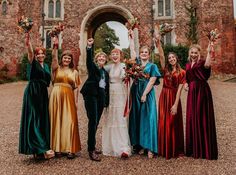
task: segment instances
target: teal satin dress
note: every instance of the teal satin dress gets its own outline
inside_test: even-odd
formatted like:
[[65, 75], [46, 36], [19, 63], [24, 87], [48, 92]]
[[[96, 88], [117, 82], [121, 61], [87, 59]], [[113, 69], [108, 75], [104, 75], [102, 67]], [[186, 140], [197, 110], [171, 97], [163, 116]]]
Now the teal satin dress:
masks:
[[50, 127], [49, 118], [48, 103], [49, 103], [47, 87], [49, 86], [50, 82], [50, 70], [45, 63], [43, 68], [34, 58], [31, 65], [30, 75], [30, 79], [24, 93], [21, 120], [20, 128], [19, 143], [19, 153], [24, 154], [38, 154], [43, 153], [50, 149]]
[[[138, 145], [145, 149], [147, 149], [155, 153], [157, 153], [158, 149], [158, 141], [157, 118], [157, 111], [156, 98], [154, 88], [152, 88], [150, 92], [147, 95], [146, 102], [142, 103], [141, 100], [142, 95], [149, 81], [149, 79], [139, 79], [138, 81], [132, 84], [131, 91], [132, 104], [129, 119], [129, 133], [132, 147]], [[145, 67], [144, 72], [149, 74], [151, 78], [152, 77], [157, 77], [157, 79], [155, 83], [155, 85], [159, 85], [159, 79], [161, 76], [158, 69], [156, 65], [152, 63], [147, 63]]]

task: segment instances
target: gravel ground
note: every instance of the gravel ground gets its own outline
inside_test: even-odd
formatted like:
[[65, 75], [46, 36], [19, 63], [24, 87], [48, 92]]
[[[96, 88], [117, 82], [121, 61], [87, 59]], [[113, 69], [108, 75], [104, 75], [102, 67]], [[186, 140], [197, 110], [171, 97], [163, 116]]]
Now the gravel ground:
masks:
[[[64, 157], [43, 161], [35, 161], [32, 156], [18, 155], [18, 143], [19, 127], [21, 112], [23, 92], [27, 82], [20, 82], [0, 85], [0, 126], [1, 130], [0, 135], [0, 174], [33, 174], [37, 175], [46, 174], [102, 174], [106, 175], [121, 174], [138, 174], [142, 175], [161, 174], [204, 174], [217, 174], [221, 175], [226, 174], [236, 174], [236, 109], [236, 83], [222, 82], [215, 80], [210, 80], [210, 85], [212, 90], [215, 110], [219, 153], [219, 159], [215, 161], [187, 158], [188, 157], [183, 157], [176, 159], [166, 160], [163, 158], [147, 159], [147, 157], [135, 155], [126, 160], [122, 160], [119, 158], [109, 157], [103, 156], [101, 162], [94, 162], [89, 160], [86, 148], [87, 126], [87, 120], [84, 109], [82, 97], [79, 98], [80, 109], [78, 110], [79, 116], [79, 126], [82, 145], [82, 150], [76, 159], [68, 160]], [[97, 136], [97, 141], [100, 148], [101, 146], [101, 128], [103, 121], [101, 120]], [[183, 92], [182, 97], [183, 108], [185, 117], [186, 96], [186, 92]], [[158, 98], [161, 86], [157, 86], [157, 97]]]

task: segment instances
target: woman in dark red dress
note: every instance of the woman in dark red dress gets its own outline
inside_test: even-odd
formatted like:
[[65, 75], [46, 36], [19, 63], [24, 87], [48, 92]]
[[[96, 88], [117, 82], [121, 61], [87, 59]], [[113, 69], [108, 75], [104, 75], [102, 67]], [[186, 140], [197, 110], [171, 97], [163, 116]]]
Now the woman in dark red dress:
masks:
[[215, 120], [214, 113], [212, 96], [210, 88], [207, 81], [210, 76], [211, 70], [211, 60], [210, 55], [211, 49], [210, 45], [208, 48], [208, 52], [206, 60], [201, 60], [200, 53], [201, 49], [199, 45], [194, 45], [190, 47], [189, 54], [189, 62], [186, 66], [186, 82], [185, 89], [188, 89], [187, 105], [186, 118], [186, 155], [191, 156], [195, 158], [216, 159], [218, 158], [218, 154], [216, 134]]
[[168, 159], [174, 157], [178, 157], [184, 154], [184, 139], [183, 124], [182, 109], [180, 99], [181, 92], [185, 81], [185, 71], [179, 66], [177, 55], [171, 51], [168, 55], [167, 65], [165, 65], [165, 60], [163, 50], [161, 46], [160, 39], [159, 35], [156, 38], [156, 45], [158, 48], [160, 56], [160, 61], [163, 72], [163, 87], [160, 96], [159, 101], [159, 105], [158, 136], [158, 154]]

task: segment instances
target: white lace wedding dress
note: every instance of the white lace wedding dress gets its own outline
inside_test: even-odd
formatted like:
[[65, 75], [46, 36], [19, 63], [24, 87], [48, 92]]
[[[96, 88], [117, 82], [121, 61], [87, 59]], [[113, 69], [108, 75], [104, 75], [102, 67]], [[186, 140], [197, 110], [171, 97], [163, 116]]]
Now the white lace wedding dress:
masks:
[[119, 157], [124, 152], [128, 154], [129, 155], [131, 155], [131, 149], [129, 136], [128, 131], [128, 118], [124, 116], [124, 111], [127, 94], [127, 90], [123, 82], [122, 81], [122, 77], [123, 79], [125, 73], [124, 69], [125, 65], [121, 63], [117, 65], [113, 64], [109, 65], [108, 72], [109, 70], [110, 84], [110, 101], [108, 109], [104, 114], [104, 124], [102, 130], [102, 150], [104, 155], [113, 156]]

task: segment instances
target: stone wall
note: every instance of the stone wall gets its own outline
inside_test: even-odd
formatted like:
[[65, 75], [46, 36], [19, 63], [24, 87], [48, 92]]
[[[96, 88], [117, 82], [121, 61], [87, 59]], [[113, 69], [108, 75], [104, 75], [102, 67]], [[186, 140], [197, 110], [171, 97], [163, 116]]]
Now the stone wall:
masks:
[[[162, 21], [167, 21], [175, 23], [177, 27], [175, 30], [176, 38], [176, 43], [187, 44], [187, 41], [185, 35], [187, 30], [186, 25], [189, 19], [184, 6], [190, 0], [174, 1], [174, 9], [175, 15], [173, 19], [169, 20], [155, 20], [153, 17], [153, 7], [155, 3], [155, 0], [102, 0], [65, 0], [64, 10], [65, 14], [63, 24], [65, 24], [65, 29], [62, 36], [63, 40], [62, 49], [69, 49], [73, 51], [76, 63], [78, 62], [81, 51], [81, 27], [82, 23], [89, 12], [99, 6], [106, 5], [113, 5], [121, 7], [129, 11], [134, 16], [140, 18], [139, 38], [141, 45], [147, 44], [148, 45], [152, 45], [152, 31], [153, 25]], [[216, 1], [200, 0], [196, 2], [198, 6], [197, 12], [199, 20], [199, 29], [200, 43], [203, 49], [203, 54], [206, 53], [207, 42], [208, 42], [203, 31], [207, 29], [211, 29], [217, 27], [222, 33], [222, 39], [217, 45], [217, 56], [213, 64], [213, 71], [218, 74], [224, 73], [231, 74], [236, 74], [236, 38], [234, 21], [233, 16], [233, 9], [232, 0], [222, 0]], [[0, 47], [3, 48], [0, 52], [0, 69], [7, 68], [9, 76], [17, 75], [18, 69], [18, 65], [22, 56], [25, 51], [24, 46], [24, 34], [17, 32], [17, 18], [23, 15], [33, 18], [35, 24], [32, 31], [32, 42], [34, 46], [40, 45], [41, 43], [39, 30], [41, 25], [42, 16], [41, 15], [41, 9], [42, 5], [40, 0], [36, 1], [28, 0], [9, 0], [7, 15], [2, 15], [2, 8], [0, 8]], [[45, 25], [53, 25], [58, 23], [58, 21], [45, 21]], [[94, 19], [92, 14], [91, 20]]]

